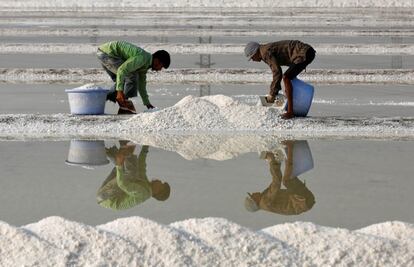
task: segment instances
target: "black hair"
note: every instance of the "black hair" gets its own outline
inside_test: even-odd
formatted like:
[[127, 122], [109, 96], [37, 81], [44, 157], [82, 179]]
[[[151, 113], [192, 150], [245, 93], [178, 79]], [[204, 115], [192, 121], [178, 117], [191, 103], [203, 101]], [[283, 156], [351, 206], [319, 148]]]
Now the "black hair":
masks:
[[170, 56], [170, 55], [167, 51], [163, 50], [158, 50], [153, 54], [153, 58], [158, 58], [162, 64], [165, 69], [167, 69], [169, 66], [171, 61]]

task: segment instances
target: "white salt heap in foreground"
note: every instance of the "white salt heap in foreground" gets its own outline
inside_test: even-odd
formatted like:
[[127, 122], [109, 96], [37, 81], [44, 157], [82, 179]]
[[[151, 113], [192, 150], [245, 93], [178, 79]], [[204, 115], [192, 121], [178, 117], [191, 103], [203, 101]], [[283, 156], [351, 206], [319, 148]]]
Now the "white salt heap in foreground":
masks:
[[36, 223], [19, 228], [0, 221], [0, 266], [26, 266], [30, 265], [51, 266], [115, 266], [261, 266], [331, 266], [335, 265], [348, 266], [414, 266], [414, 225], [401, 222], [387, 222], [371, 226], [355, 231], [337, 228], [323, 227], [308, 223], [301, 222], [277, 225], [255, 232], [222, 218], [191, 219], [166, 225], [162, 225], [147, 219], [136, 217], [125, 218], [95, 227], [69, 221], [59, 217], [48, 217]]

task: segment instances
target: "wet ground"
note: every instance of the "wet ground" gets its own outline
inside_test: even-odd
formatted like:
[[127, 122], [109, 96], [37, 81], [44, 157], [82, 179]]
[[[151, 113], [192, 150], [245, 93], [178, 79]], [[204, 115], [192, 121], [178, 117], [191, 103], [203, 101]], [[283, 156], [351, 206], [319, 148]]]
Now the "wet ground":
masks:
[[[319, 55], [312, 64], [312, 68], [319, 69], [410, 69], [414, 68], [414, 56], [399, 56], [383, 55], [379, 56], [365, 55], [348, 55], [344, 56], [336, 55]], [[29, 68], [33, 67], [33, 62], [37, 62], [36, 67], [39, 68], [99, 68], [100, 65], [95, 55], [66, 55], [60, 54], [49, 55], [15, 54], [13, 55], [0, 55], [0, 68]], [[268, 69], [267, 65], [263, 63], [250, 62], [241, 55], [171, 55], [171, 68], [200, 68], [200, 62], [204, 62], [202, 58], [208, 59], [209, 68], [247, 68]]]
[[[315, 201], [301, 209], [299, 203], [296, 209], [300, 214], [282, 215], [276, 207], [274, 211], [262, 210], [251, 212], [244, 207], [247, 193], [262, 192], [272, 186], [271, 157], [279, 158], [277, 153], [259, 152], [243, 154], [228, 160], [199, 159], [187, 160], [175, 152], [149, 147], [145, 158], [148, 182], [158, 180], [169, 185], [170, 193], [166, 200], [157, 200], [153, 197], [132, 203], [129, 208], [118, 210], [102, 207], [98, 203], [103, 184], [107, 184], [115, 163], [106, 159], [104, 147], [120, 146], [117, 140], [96, 141], [94, 151], [88, 149], [88, 145], [79, 146], [69, 140], [52, 142], [0, 142], [0, 167], [2, 171], [0, 205], [1, 219], [15, 225], [24, 225], [48, 216], [58, 215], [68, 219], [93, 225], [105, 223], [119, 217], [140, 216], [163, 223], [197, 217], [224, 217], [244, 226], [259, 229], [280, 223], [298, 221], [309, 221], [322, 225], [355, 229], [378, 222], [396, 220], [414, 223], [411, 204], [414, 200], [411, 190], [414, 185], [411, 155], [414, 148], [413, 141], [325, 141], [310, 140], [300, 149], [293, 150], [292, 161], [294, 169], [305, 171], [297, 176], [300, 182], [305, 184], [289, 188], [291, 194]], [[131, 183], [123, 183], [112, 175], [113, 187], [120, 186], [125, 191], [136, 192], [145, 187], [144, 183], [133, 182], [142, 178], [142, 146], [138, 145], [125, 153], [119, 150], [112, 154], [135, 158], [130, 165], [125, 164], [126, 172], [131, 172], [134, 176]], [[283, 202], [283, 197], [293, 197], [281, 191], [288, 189], [283, 185], [272, 196]], [[287, 155], [280, 167], [281, 172], [285, 174]], [[106, 164], [101, 166], [80, 166], [88, 163]], [[65, 161], [84, 163], [77, 165], [68, 165]], [[107, 191], [117, 194], [115, 189]], [[82, 154], [79, 149], [88, 155]]]
[[[315, 91], [314, 100], [308, 116], [342, 116], [347, 117], [351, 116], [362, 117], [370, 116], [385, 117], [394, 117], [399, 116], [408, 117], [414, 115], [414, 96], [411, 85], [348, 85], [334, 84], [336, 85], [319, 85]], [[8, 99], [13, 99], [13, 101], [4, 101], [0, 107], [0, 114], [19, 114], [38, 113], [42, 114], [69, 113], [69, 105], [65, 89], [74, 88], [81, 85], [37, 84], [0, 84], [0, 91], [3, 98]], [[174, 85], [148, 85], [148, 92], [152, 103], [159, 108], [165, 108], [173, 105], [187, 95], [201, 96], [218, 94], [229, 95], [248, 95], [261, 94], [267, 90], [267, 85], [250, 85], [242, 84], [220, 85], [215, 84], [207, 85], [196, 85], [188, 84]], [[107, 101], [106, 108], [106, 114], [115, 114], [117, 110], [117, 105]], [[138, 110], [145, 111], [144, 107], [138, 98], [133, 99]]]

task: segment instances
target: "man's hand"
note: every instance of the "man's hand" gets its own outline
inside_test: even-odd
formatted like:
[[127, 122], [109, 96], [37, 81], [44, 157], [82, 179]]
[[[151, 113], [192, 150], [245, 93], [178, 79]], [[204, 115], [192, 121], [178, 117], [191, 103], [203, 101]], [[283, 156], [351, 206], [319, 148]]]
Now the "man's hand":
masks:
[[266, 152], [265, 159], [269, 162], [273, 160], [275, 160], [274, 154], [271, 152]]
[[117, 101], [120, 106], [124, 106], [126, 101], [125, 95], [124, 95], [123, 91], [117, 91], [116, 101]]
[[117, 153], [115, 156], [116, 165], [118, 166], [122, 166], [124, 164], [125, 158], [124, 154], [120, 153]]
[[134, 144], [135, 145], [130, 145], [124, 146], [119, 149], [118, 153], [124, 157], [126, 157], [133, 154], [133, 153], [135, 149], [136, 145]]
[[152, 104], [148, 104], [145, 106], [149, 109], [151, 109], [155, 108]]
[[275, 99], [275, 97], [268, 95], [266, 97], [266, 101], [269, 103], [274, 103]]

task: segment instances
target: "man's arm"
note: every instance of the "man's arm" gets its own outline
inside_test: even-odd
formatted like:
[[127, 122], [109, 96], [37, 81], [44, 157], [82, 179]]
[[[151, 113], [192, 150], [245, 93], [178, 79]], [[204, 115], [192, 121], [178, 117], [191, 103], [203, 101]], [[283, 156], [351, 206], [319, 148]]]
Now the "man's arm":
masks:
[[287, 158], [285, 162], [285, 168], [283, 176], [283, 180], [291, 178], [293, 170], [293, 147], [294, 141], [288, 140], [287, 139], [284, 143], [286, 146], [286, 152]]
[[272, 71], [273, 76], [273, 80], [270, 86], [268, 102], [274, 102], [276, 96], [281, 89], [282, 71], [281, 67], [280, 66], [277, 62], [275, 57], [271, 55], [269, 55], [265, 60], [265, 61], [269, 66]]
[[139, 73], [138, 86], [138, 91], [140, 95], [144, 105], [150, 108], [149, 105], [152, 106], [150, 103], [146, 88], [146, 73], [142, 72], [143, 73]]
[[149, 149], [149, 146], [145, 145], [143, 145], [141, 149], [140, 153], [138, 157], [138, 168], [143, 171], [146, 172], [146, 160]]
[[140, 56], [133, 57], [128, 59], [118, 68], [117, 72], [116, 87], [116, 91], [120, 91], [123, 92], [126, 75], [128, 74], [136, 71], [143, 66], [144, 66], [145, 62], [143, 57], [139, 55]]

